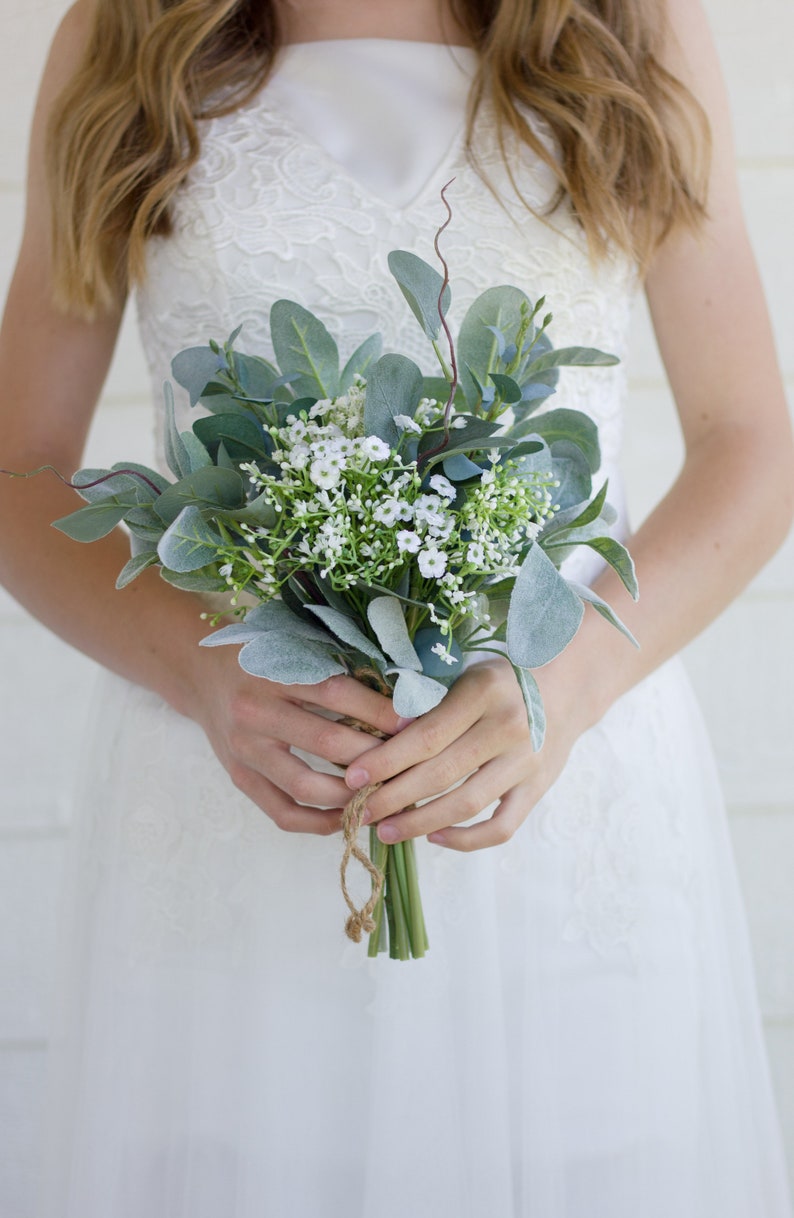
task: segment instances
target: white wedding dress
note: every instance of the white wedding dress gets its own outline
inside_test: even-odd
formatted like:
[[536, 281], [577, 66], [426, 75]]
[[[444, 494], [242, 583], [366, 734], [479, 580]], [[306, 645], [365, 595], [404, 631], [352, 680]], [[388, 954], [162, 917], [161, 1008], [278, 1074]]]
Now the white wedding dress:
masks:
[[[721, 798], [699, 714], [677, 660], [620, 700], [577, 744], [566, 771], [507, 846], [467, 856], [417, 842], [431, 952], [419, 962], [372, 961], [345, 939], [338, 879], [340, 840], [285, 835], [233, 788], [199, 730], [148, 693], [109, 676], [99, 705], [76, 840], [58, 1066], [53, 1088], [45, 1215], [52, 1218], [782, 1218], [790, 1214], [744, 924]], [[636, 274], [621, 256], [593, 269], [567, 210], [542, 223], [516, 201], [483, 115], [477, 137], [483, 168], [504, 206], [466, 161], [462, 117], [473, 54], [434, 46], [366, 40], [290, 47], [265, 91], [239, 111], [205, 124], [201, 157], [176, 203], [174, 236], [153, 241], [139, 311], [157, 398], [174, 352], [245, 325], [239, 346], [266, 353], [269, 304], [284, 295], [316, 310], [339, 339], [344, 357], [372, 330], [432, 371], [433, 355], [386, 269], [390, 249], [407, 248], [432, 261], [432, 236], [445, 215], [438, 192], [447, 180], [454, 218], [442, 242], [451, 270], [455, 322], [478, 291], [505, 281], [548, 296], [555, 345], [583, 342], [624, 355]], [[585, 409], [598, 421], [615, 500], [626, 373], [621, 369], [565, 371], [555, 403]], [[524, 150], [513, 168], [528, 202], [541, 207], [553, 188], [548, 170]]]

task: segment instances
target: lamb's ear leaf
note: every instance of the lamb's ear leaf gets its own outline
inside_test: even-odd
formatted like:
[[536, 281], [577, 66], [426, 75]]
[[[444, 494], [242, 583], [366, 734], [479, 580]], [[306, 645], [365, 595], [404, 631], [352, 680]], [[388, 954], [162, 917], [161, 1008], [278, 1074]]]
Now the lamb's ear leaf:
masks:
[[275, 301], [270, 310], [270, 323], [272, 344], [281, 373], [290, 377], [291, 389], [297, 398], [308, 396], [318, 399], [332, 398], [337, 395], [339, 384], [339, 355], [336, 342], [322, 322], [310, 312], [297, 303], [284, 299]]
[[127, 586], [144, 570], [158, 562], [158, 556], [155, 550], [147, 550], [131, 557], [122, 569], [116, 581], [116, 588], [120, 590]]
[[442, 701], [448, 691], [446, 686], [435, 680], [411, 669], [399, 669], [392, 699], [395, 712], [403, 718], [415, 718], [430, 711]]
[[582, 601], [571, 589], [540, 546], [533, 543], [524, 561], [515, 582], [507, 618], [507, 653], [511, 663], [522, 668], [538, 668], [549, 662], [561, 653], [575, 635], [581, 623], [584, 611]]
[[574, 581], [568, 580], [569, 586], [582, 600], [588, 603], [608, 621], [614, 626], [638, 649], [640, 645], [635, 637], [616, 614], [609, 604], [600, 597], [591, 589]]
[[164, 382], [164, 444], [166, 460], [170, 470], [178, 478], [183, 478], [192, 472], [189, 454], [176, 425], [174, 395], [170, 382]]
[[261, 634], [243, 646], [239, 658], [240, 665], [249, 674], [262, 677], [279, 683], [309, 685], [317, 684], [332, 676], [345, 673], [346, 669], [331, 653], [326, 646], [308, 639], [273, 631]]
[[184, 508], [162, 536], [158, 545], [158, 556], [164, 567], [181, 574], [198, 570], [217, 559], [219, 549], [224, 544], [221, 536], [205, 522], [201, 512], [197, 507], [191, 505]]
[[338, 638], [350, 647], [372, 659], [381, 668], [387, 667], [388, 661], [380, 650], [358, 627], [350, 617], [329, 606], [307, 604], [306, 608], [319, 618], [328, 629]]
[[600, 555], [616, 572], [634, 601], [638, 600], [639, 592], [634, 563], [627, 549], [615, 539], [610, 537], [599, 537], [590, 539], [583, 539], [582, 544], [586, 545]]
[[451, 300], [451, 292], [448, 284], [444, 288], [442, 296], [443, 279], [437, 270], [415, 254], [401, 250], [393, 250], [388, 257], [389, 268], [408, 304], [427, 337], [432, 341], [437, 340], [441, 329], [441, 322], [439, 310], [439, 299], [441, 299], [441, 310], [446, 316]]
[[513, 664], [512, 666], [520, 687], [527, 712], [532, 749], [536, 752], [540, 750], [545, 739], [546, 723], [545, 710], [539, 688], [533, 675], [529, 669]]
[[410, 639], [400, 599], [394, 596], [382, 596], [374, 599], [367, 605], [367, 616], [381, 647], [397, 667], [421, 673], [422, 664]]

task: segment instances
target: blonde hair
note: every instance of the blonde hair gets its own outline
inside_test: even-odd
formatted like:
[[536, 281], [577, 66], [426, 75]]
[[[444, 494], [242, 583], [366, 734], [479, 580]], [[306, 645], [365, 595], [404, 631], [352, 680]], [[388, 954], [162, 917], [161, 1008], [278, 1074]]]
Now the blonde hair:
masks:
[[[51, 191], [56, 297], [66, 309], [89, 316], [116, 303], [126, 285], [144, 278], [146, 241], [153, 235], [170, 232], [169, 202], [200, 153], [198, 121], [234, 110], [264, 85], [281, 42], [273, 4], [257, 0], [95, 0], [92, 27], [80, 65], [53, 109], [48, 135], [47, 162]], [[596, 256], [615, 244], [645, 266], [658, 243], [676, 225], [694, 226], [704, 214], [708, 135], [705, 120], [690, 93], [660, 65], [664, 31], [659, 0], [454, 0], [455, 14], [481, 56], [469, 103], [469, 148], [479, 108], [487, 96], [495, 109], [502, 152], [512, 131], [551, 166], [560, 185], [556, 201], [567, 196]], [[544, 119], [557, 141], [558, 157], [550, 153], [524, 117], [527, 107]]]

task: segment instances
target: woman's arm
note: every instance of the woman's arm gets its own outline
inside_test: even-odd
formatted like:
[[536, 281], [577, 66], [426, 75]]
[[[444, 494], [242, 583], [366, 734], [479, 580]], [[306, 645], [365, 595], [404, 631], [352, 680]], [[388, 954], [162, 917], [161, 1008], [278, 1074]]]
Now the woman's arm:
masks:
[[[385, 841], [429, 833], [437, 843], [467, 851], [508, 839], [563, 768], [573, 743], [615, 700], [682, 647], [720, 613], [775, 551], [789, 528], [794, 508], [794, 449], [769, 321], [741, 212], [726, 97], [712, 41], [702, 11], [693, 0], [669, 0], [673, 39], [668, 50], [669, 66], [702, 101], [713, 127], [713, 153], [708, 220], [699, 235], [676, 234], [660, 249], [648, 277], [647, 292], [655, 329], [683, 428], [686, 459], [676, 483], [630, 542], [641, 589], [640, 601], [633, 605], [610, 570], [596, 584], [600, 595], [613, 604], [642, 645], [638, 652], [594, 613], [587, 613], [576, 639], [561, 656], [538, 673], [549, 722], [546, 745], [537, 755], [529, 747], [524, 710], [513, 675], [504, 661], [493, 660], [464, 674], [441, 705], [393, 740], [368, 754], [347, 771], [348, 786], [388, 780], [369, 802], [373, 820], [389, 819], [379, 830]], [[399, 809], [443, 791], [475, 768], [479, 767], [455, 793], [396, 816]], [[455, 825], [501, 796], [501, 802], [492, 819], [464, 829]]]
[[[167, 585], [151, 570], [119, 593], [114, 580], [130, 553], [122, 531], [83, 547], [52, 528], [51, 522], [78, 507], [76, 494], [47, 473], [26, 481], [0, 477], [0, 580], [24, 606], [64, 639], [118, 673], [157, 692], [178, 711], [199, 721], [235, 782], [285, 829], [327, 833], [337, 828], [347, 789], [340, 778], [317, 774], [290, 753], [290, 743], [345, 765], [373, 744], [372, 738], [307, 711], [305, 701], [365, 720], [391, 733], [401, 726], [388, 700], [345, 677], [313, 687], [285, 687], [248, 677], [227, 648], [199, 649], [198, 642], [208, 631], [201, 619], [202, 601]], [[111, 360], [120, 321], [120, 310], [91, 322], [64, 315], [53, 306], [48, 190], [44, 166], [45, 130], [50, 109], [79, 60], [90, 23], [90, 5], [81, 0], [67, 15], [55, 39], [45, 73], [33, 127], [24, 236], [0, 334], [0, 467], [23, 472], [49, 463], [67, 475], [78, 467], [94, 408]], [[301, 804], [321, 805], [333, 810], [321, 811]]]

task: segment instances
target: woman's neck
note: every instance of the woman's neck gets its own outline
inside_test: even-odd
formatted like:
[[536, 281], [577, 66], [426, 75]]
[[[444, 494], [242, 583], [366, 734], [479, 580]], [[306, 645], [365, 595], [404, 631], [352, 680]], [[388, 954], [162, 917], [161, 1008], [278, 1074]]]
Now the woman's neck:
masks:
[[465, 45], [469, 40], [467, 34], [451, 14], [447, 3], [441, 0], [316, 0], [275, 0], [285, 44], [337, 39], [376, 38], [458, 45]]

